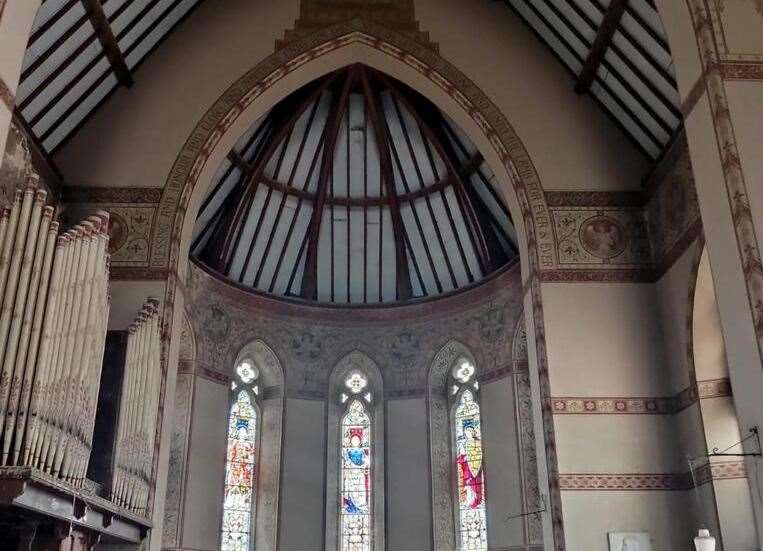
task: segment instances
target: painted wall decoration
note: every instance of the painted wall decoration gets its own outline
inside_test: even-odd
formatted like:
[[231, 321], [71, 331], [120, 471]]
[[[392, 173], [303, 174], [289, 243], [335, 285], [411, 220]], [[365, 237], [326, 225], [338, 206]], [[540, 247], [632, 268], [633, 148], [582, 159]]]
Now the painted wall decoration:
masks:
[[[512, 377], [516, 404], [523, 501], [527, 510], [540, 508], [541, 502], [527, 358], [527, 343], [522, 318], [521, 280], [518, 266], [475, 288], [449, 297], [412, 306], [362, 309], [349, 321], [345, 310], [292, 305], [229, 286], [194, 264], [186, 284], [187, 307], [196, 345], [196, 373], [202, 366], [208, 372], [221, 374], [220, 384], [230, 384], [230, 367], [236, 359], [230, 356], [254, 338], [264, 339], [272, 347], [284, 370], [286, 398], [342, 400], [341, 393], [327, 395], [331, 370], [351, 351], [363, 351], [377, 364], [384, 380], [383, 398], [390, 400], [426, 396], [427, 377], [435, 355], [455, 335], [473, 350], [475, 363], [480, 366], [479, 378], [473, 381], [480, 385], [504, 377]], [[527, 517], [524, 532], [528, 545], [543, 542], [541, 518]], [[362, 533], [375, 534], [372, 529], [346, 532], [348, 540], [361, 534], [357, 549], [366, 550]], [[356, 395], [345, 389], [347, 401], [341, 405], [343, 412], [353, 399], [366, 400], [364, 392]], [[447, 472], [453, 472], [456, 458], [446, 451]], [[355, 494], [347, 496], [352, 498], [351, 510], [360, 515], [364, 511], [355, 501]], [[348, 435], [342, 454], [353, 447], [352, 431]], [[446, 423], [444, 441], [449, 450], [450, 433]], [[454, 509], [448, 509], [446, 513], [453, 523]], [[476, 508], [484, 511], [484, 498]], [[447, 476], [448, 493], [454, 492]], [[479, 478], [479, 466], [471, 465]], [[464, 441], [464, 450], [474, 447]]]
[[[454, 335], [475, 351], [482, 373], [486, 374], [512, 366], [512, 339], [522, 308], [520, 276], [518, 266], [481, 286], [454, 297], [403, 308], [369, 309], [349, 320], [342, 310], [301, 307], [293, 311], [299, 315], [289, 315], [290, 309], [288, 303], [231, 287], [193, 264], [187, 283], [187, 306], [194, 330], [197, 363], [220, 373], [227, 373], [226, 365], [234, 364], [233, 352], [254, 338], [261, 338], [274, 347], [287, 371], [286, 395], [325, 397], [329, 372], [338, 359], [353, 350], [367, 351], [382, 369], [385, 380], [385, 394], [392, 396], [424, 395], [427, 370], [435, 352]], [[396, 330], [391, 332], [387, 323], [395, 319]]]
[[152, 226], [156, 215], [157, 205], [161, 195], [157, 188], [81, 188], [71, 187], [66, 189], [63, 199], [66, 204], [65, 217], [75, 219], [80, 216], [99, 210], [104, 210], [110, 213], [109, 244], [112, 268], [148, 268], [152, 243]]

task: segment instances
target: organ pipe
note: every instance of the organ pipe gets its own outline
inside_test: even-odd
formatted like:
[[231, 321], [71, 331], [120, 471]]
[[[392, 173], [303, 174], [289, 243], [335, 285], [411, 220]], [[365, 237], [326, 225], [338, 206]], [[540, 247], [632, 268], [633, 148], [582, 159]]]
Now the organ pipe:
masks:
[[119, 505], [137, 512], [147, 513], [154, 454], [154, 440], [157, 423], [161, 377], [160, 344], [160, 331], [158, 301], [149, 298], [129, 329], [117, 438], [114, 474], [112, 485], [112, 500]]
[[53, 207], [45, 205], [46, 192], [32, 185], [16, 192], [12, 206], [0, 212], [0, 465], [34, 467], [73, 484], [83, 485], [90, 453], [109, 310], [108, 283], [108, 214], [102, 212], [83, 221], [70, 230], [60, 234]]

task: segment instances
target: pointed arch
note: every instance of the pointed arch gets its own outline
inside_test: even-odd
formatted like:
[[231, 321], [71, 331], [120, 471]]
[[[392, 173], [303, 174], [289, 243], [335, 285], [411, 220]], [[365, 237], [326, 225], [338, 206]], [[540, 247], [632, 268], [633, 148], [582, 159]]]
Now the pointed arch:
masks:
[[462, 357], [474, 363], [474, 356], [466, 346], [457, 340], [450, 340], [438, 351], [430, 365], [427, 382], [427, 394], [429, 423], [431, 487], [433, 526], [432, 539], [435, 551], [455, 551], [457, 547], [455, 515], [455, 504], [453, 486], [453, 464], [451, 460], [451, 420], [448, 396], [448, 377], [451, 369], [456, 361]]
[[[383, 387], [383, 379], [378, 365], [368, 356], [362, 352], [356, 350], [347, 354], [338, 360], [329, 378], [327, 406], [327, 460], [325, 526], [325, 548], [342, 551], [341, 538], [342, 521], [340, 511], [341, 500], [343, 495], [342, 480], [341, 457], [343, 446], [342, 431], [350, 406], [360, 402], [367, 413], [371, 437], [367, 447], [371, 463], [363, 466], [371, 470], [368, 478], [370, 489], [369, 514], [372, 539], [369, 551], [383, 551], [385, 547], [384, 441], [385, 429]], [[358, 373], [365, 378], [365, 387], [355, 395], [345, 385], [346, 378]], [[364, 396], [370, 392], [370, 399]]]
[[495, 172], [496, 182], [506, 200], [517, 230], [517, 238], [527, 293], [530, 361], [538, 379], [539, 403], [534, 406], [541, 417], [545, 446], [538, 449], [539, 457], [545, 464], [542, 474], [544, 487], [548, 487], [550, 498], [550, 514], [544, 517], [544, 528], [557, 551], [565, 548], [549, 382], [540, 283], [540, 269], [553, 267], [557, 263], [553, 231], [548, 231], [551, 219], [539, 176], [522, 141], [504, 115], [482, 90], [457, 68], [425, 45], [368, 20], [352, 19], [304, 36], [263, 60], [230, 87], [207, 112], [190, 135], [169, 174], [152, 228], [151, 266], [169, 267], [166, 303], [165, 331], [170, 334], [177, 311], [173, 307], [178, 286], [185, 276], [194, 221], [205, 192], [205, 185], [238, 136], [254, 121], [288, 93], [336, 68], [355, 62], [362, 62], [399, 80], [422, 93], [454, 120], [480, 151]]
[[[248, 549], [277, 549], [278, 511], [281, 462], [282, 430], [284, 402], [283, 398], [284, 376], [280, 362], [271, 348], [262, 340], [254, 339], [241, 348], [232, 364], [231, 407], [229, 416], [227, 462], [232, 462], [231, 449], [239, 440], [250, 454], [240, 459], [246, 476], [252, 477], [249, 508]], [[233, 423], [246, 424], [248, 430], [238, 439], [238, 427]], [[226, 497], [229, 484], [229, 473], [226, 467]], [[224, 518], [222, 533], [226, 529]]]

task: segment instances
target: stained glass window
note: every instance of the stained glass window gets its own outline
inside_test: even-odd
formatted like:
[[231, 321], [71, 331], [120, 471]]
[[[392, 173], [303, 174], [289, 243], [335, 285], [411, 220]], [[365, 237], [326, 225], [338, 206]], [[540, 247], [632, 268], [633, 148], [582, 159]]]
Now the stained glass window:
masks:
[[[370, 390], [361, 399], [358, 395], [350, 398], [345, 394], [341, 395], [340, 401], [347, 406], [340, 426], [340, 504], [340, 551], [372, 551], [372, 489], [371, 485], [372, 439], [370, 418], [367, 407], [371, 400]], [[361, 373], [353, 373], [346, 379], [345, 384], [352, 394], [360, 394], [367, 386], [367, 380]]]
[[236, 368], [235, 379], [232, 384], [233, 400], [229, 415], [222, 531], [221, 551], [252, 551], [252, 520], [254, 511], [257, 449], [258, 412], [255, 400], [258, 393], [257, 381], [258, 371], [250, 362], [243, 362]]
[[483, 451], [481, 433], [481, 418], [478, 397], [479, 386], [475, 377], [475, 367], [469, 362], [463, 359], [452, 372], [454, 393], [453, 437], [455, 456], [454, 462], [457, 484], [457, 529], [458, 549], [462, 551], [487, 551], [487, 536], [485, 494], [485, 483], [483, 465]]

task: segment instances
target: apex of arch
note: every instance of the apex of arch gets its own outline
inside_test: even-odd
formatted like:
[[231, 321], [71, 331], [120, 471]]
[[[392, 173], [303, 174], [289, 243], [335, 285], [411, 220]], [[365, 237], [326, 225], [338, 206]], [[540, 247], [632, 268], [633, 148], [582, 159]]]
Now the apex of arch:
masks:
[[379, 26], [400, 33], [437, 52], [439, 46], [430, 40], [429, 33], [421, 30], [414, 14], [413, 0], [301, 0], [300, 16], [295, 22], [294, 27], [285, 31], [283, 38], [276, 42], [276, 52], [290, 43], [330, 26], [339, 25], [345, 26], [348, 31], [372, 31]]

